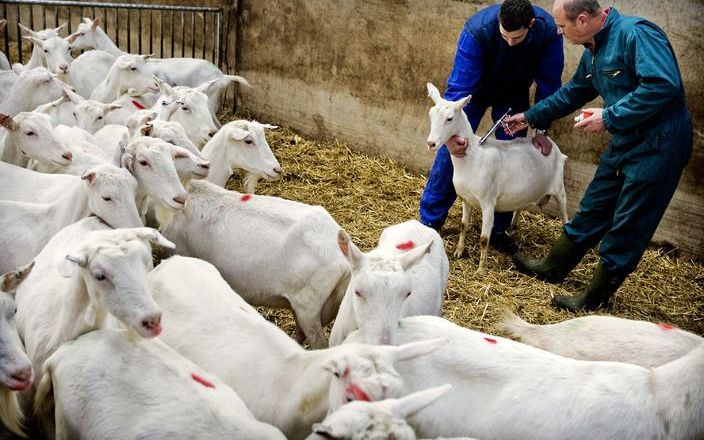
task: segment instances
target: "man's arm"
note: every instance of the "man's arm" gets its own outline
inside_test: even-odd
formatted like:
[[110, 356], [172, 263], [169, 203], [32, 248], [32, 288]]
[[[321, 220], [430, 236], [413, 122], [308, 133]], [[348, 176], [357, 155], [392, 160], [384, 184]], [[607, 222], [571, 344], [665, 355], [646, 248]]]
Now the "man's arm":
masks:
[[556, 92], [562, 86], [561, 78], [564, 66], [563, 40], [561, 35], [556, 34], [551, 40], [549, 45], [546, 49], [544, 57], [541, 61], [535, 79], [536, 87], [535, 100], [535, 104]]
[[675, 95], [679, 93], [681, 82], [676, 60], [666, 36], [648, 23], [638, 23], [635, 27], [635, 31], [629, 41], [627, 50], [634, 56], [636, 76], [638, 80], [638, 87], [633, 91], [611, 106], [605, 108], [602, 115], [605, 128], [611, 132], [622, 132], [633, 128], [648, 120], [662, 110]]
[[445, 100], [455, 101], [474, 93], [478, 82], [482, 74], [482, 63], [483, 49], [467, 31], [463, 29], [458, 42], [452, 71], [448, 79], [447, 89], [444, 94]]

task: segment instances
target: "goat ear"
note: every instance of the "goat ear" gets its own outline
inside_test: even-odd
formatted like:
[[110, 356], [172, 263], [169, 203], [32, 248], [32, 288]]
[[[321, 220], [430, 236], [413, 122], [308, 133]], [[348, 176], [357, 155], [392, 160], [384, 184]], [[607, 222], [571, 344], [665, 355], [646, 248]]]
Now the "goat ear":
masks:
[[171, 147], [174, 153], [174, 159], [185, 158], [189, 158], [191, 157], [191, 153], [189, 151], [184, 148], [176, 146], [171, 145]]
[[58, 27], [53, 30], [58, 34], [66, 27], [67, 23], [68, 22], [65, 22], [59, 26]]
[[153, 78], [156, 82], [161, 92], [166, 95], [170, 97], [174, 95], [174, 92], [171, 86], [165, 81], [153, 74]]
[[144, 227], [142, 228], [135, 228], [134, 230], [135, 234], [138, 238], [145, 239], [152, 243], [165, 248], [171, 249], [175, 249], [176, 245], [167, 239], [159, 232], [156, 229]]
[[230, 135], [233, 140], [237, 141], [241, 141], [245, 139], [248, 135], [250, 135], [249, 131], [238, 128], [232, 128], [230, 131]]
[[333, 431], [332, 427], [324, 425], [320, 423], [314, 423], [313, 426], [313, 433], [317, 435], [326, 439], [333, 440], [339, 439], [335, 435]]
[[152, 54], [148, 54], [138, 55], [143, 58], [142, 59], [146, 61], [154, 56], [153, 52]]
[[438, 339], [433, 339], [410, 343], [399, 346], [377, 346], [381, 349], [389, 352], [395, 361], [402, 361], [412, 359], [429, 353], [434, 351], [448, 343], [450, 339], [444, 338], [436, 338]]
[[87, 255], [80, 253], [82, 254], [70, 255], [66, 255], [64, 259], [59, 263], [58, 269], [61, 275], [65, 278], [69, 278], [74, 276], [78, 268], [82, 268], [86, 266], [87, 262]]
[[44, 45], [44, 41], [39, 38], [29, 35], [31, 36], [23, 36], [22, 38], [28, 41], [31, 41], [33, 44], [38, 46], [38, 47], [43, 49]]
[[151, 136], [151, 135], [153, 131], [153, 126], [150, 122], [146, 122], [145, 124], [140, 127], [140, 134], [143, 136]]
[[97, 174], [93, 171], [89, 172], [85, 171], [82, 176], [81, 174], [81, 179], [87, 181], [89, 185], [92, 185], [95, 179], [96, 175]]
[[134, 157], [131, 153], [127, 152], [122, 152], [120, 160], [120, 166], [130, 171], [131, 172], [133, 171]]
[[83, 17], [82, 20], [83, 22], [87, 24], [91, 24], [91, 19], [87, 17]]
[[65, 38], [68, 43], [73, 44], [79, 36], [80, 35], [77, 31], [76, 33], [74, 33]]
[[12, 117], [6, 114], [2, 113], [0, 113], [0, 126], [4, 127], [10, 131], [14, 131], [18, 128], [17, 124]]
[[104, 112], [107, 113], [114, 110], [122, 108], [122, 104], [118, 101], [114, 101], [111, 103], [107, 104], [103, 104]]
[[349, 369], [345, 363], [340, 359], [334, 358], [330, 359], [322, 365], [323, 369], [331, 373], [338, 378], [342, 378], [346, 377], [349, 373]]
[[472, 97], [472, 95], [469, 95], [455, 102], [454, 105], [456, 110], [460, 110], [464, 108]]
[[86, 100], [85, 99], [73, 90], [70, 85], [63, 83], [61, 83], [63, 91], [64, 96], [72, 103], [76, 105], [81, 103]]
[[279, 128], [278, 126], [267, 124], [260, 124], [261, 126], [262, 127], [266, 129], [270, 129], [274, 130]]
[[7, 293], [11, 294], [13, 297], [16, 290], [19, 285], [29, 274], [34, 266], [35, 262], [33, 261], [29, 263], [12, 271], [0, 277], [0, 290]]
[[426, 85], [428, 91], [428, 95], [432, 100], [435, 104], [437, 104], [442, 101], [439, 90], [433, 84], [428, 82]]
[[432, 403], [449, 392], [452, 387], [449, 383], [445, 385], [424, 390], [407, 395], [396, 400], [392, 405], [392, 410], [397, 417], [405, 419], [415, 414], [419, 411]]
[[402, 254], [398, 257], [401, 265], [404, 270], [406, 270], [410, 267], [416, 263], [429, 251], [433, 241], [431, 240], [424, 244], [408, 251]]
[[0, 19], [0, 30], [1, 32], [4, 28], [7, 22], [7, 20], [5, 19]]
[[34, 31], [27, 27], [19, 23], [18, 24], [18, 25], [22, 33], [25, 35], [33, 36], [37, 34]]
[[94, 32], [96, 29], [100, 24], [100, 19], [101, 18], [97, 17], [92, 21], [91, 28]]
[[343, 254], [351, 264], [353, 270], [356, 270], [362, 263], [364, 259], [364, 255], [357, 247], [352, 241], [346, 232], [342, 228], [338, 233], [338, 245]]

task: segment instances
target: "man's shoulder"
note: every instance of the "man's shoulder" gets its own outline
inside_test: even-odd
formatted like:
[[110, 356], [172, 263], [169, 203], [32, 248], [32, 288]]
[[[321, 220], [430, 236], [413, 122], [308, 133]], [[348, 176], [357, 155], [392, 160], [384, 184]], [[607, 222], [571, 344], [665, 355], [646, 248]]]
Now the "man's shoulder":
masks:
[[500, 4], [489, 6], [480, 10], [468, 18], [465, 25], [465, 29], [471, 33], [483, 31], [487, 28], [493, 28], [498, 26], [498, 17], [500, 9]]

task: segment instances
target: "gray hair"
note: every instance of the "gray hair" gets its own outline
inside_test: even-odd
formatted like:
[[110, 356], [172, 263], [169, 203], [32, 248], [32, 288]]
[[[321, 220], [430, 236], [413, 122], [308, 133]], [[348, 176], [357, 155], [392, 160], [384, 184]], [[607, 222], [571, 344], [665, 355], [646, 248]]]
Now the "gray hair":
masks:
[[583, 12], [587, 14], [591, 17], [596, 15], [600, 9], [600, 5], [598, 0], [566, 0], [563, 5], [566, 17], [570, 20], [575, 20], [579, 14]]

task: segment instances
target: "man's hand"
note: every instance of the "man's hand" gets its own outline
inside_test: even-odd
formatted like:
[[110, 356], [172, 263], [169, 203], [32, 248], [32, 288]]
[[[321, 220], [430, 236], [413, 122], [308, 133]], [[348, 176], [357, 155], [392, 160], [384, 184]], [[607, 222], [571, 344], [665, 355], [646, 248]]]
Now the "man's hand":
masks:
[[537, 134], [532, 138], [532, 143], [535, 147], [539, 149], [544, 156], [548, 156], [552, 149], [552, 144], [550, 140], [546, 136], [542, 134]]
[[512, 136], [517, 132], [522, 130], [528, 127], [528, 123], [523, 113], [519, 113], [508, 117], [504, 119], [503, 126], [505, 132], [511, 136]]
[[583, 112], [588, 113], [592, 113], [592, 115], [573, 125], [574, 128], [583, 128], [585, 132], [594, 133], [598, 133], [604, 131], [603, 118], [602, 119], [603, 108], [587, 108], [582, 110]]
[[458, 157], [465, 157], [467, 153], [466, 152], [468, 145], [468, 139], [460, 137], [456, 135], [447, 140], [446, 146], [451, 155]]

